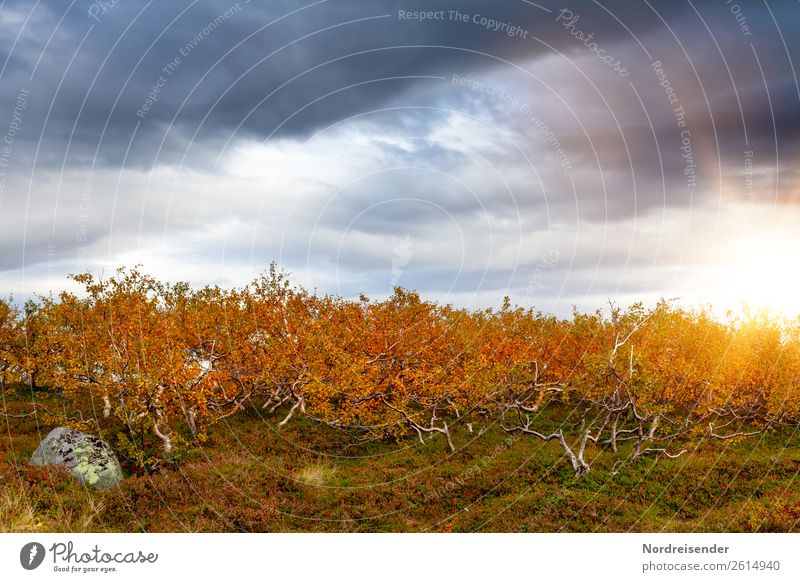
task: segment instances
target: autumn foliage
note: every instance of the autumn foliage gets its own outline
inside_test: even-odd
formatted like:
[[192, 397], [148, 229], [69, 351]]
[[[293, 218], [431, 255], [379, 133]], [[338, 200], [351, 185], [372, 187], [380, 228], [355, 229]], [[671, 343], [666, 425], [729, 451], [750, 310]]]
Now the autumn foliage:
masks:
[[241, 289], [191, 288], [185, 284], [165, 284], [135, 270], [121, 270], [113, 277], [101, 280], [87, 274], [73, 277], [84, 288], [81, 294], [65, 293], [16, 308], [12, 301], [0, 302], [0, 377], [3, 389], [12, 384], [59, 390], [65, 400], [64, 410], [44, 412], [115, 433], [123, 454], [143, 467], [206, 438], [208, 426], [248, 407], [273, 420], [278, 429], [300, 414], [350, 435], [354, 441], [413, 437], [423, 444], [439, 438], [451, 452], [495, 423], [509, 432], [558, 443], [578, 476], [590, 471], [592, 450], [602, 447], [631, 459], [644, 455], [680, 456], [704, 440], [744, 438], [800, 421], [800, 323], [758, 312], [719, 320], [705, 310], [688, 310], [663, 302], [649, 308], [639, 304], [623, 309], [616, 306], [563, 319], [512, 306], [508, 300], [498, 309], [471, 311], [424, 301], [415, 293], [398, 288], [388, 300], [348, 299], [314, 294], [294, 286], [274, 268]]

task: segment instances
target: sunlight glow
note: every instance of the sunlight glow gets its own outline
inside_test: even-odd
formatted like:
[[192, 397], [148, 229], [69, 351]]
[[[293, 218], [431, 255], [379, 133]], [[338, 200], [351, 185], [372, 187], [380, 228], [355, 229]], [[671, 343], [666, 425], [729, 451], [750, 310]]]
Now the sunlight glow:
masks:
[[734, 305], [745, 303], [756, 308], [765, 308], [788, 315], [800, 315], [800, 271], [797, 267], [797, 260], [800, 255], [800, 244], [794, 239], [776, 233], [757, 237], [748, 237], [732, 245], [730, 258], [731, 262], [725, 269], [723, 294], [727, 303]]

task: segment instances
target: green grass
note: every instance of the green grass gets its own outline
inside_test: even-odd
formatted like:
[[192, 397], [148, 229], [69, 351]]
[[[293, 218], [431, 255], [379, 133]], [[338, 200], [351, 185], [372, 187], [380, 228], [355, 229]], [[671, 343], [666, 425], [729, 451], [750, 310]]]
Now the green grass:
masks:
[[[335, 531], [358, 532], [434, 531], [551, 532], [632, 531], [800, 531], [800, 436], [787, 431], [736, 442], [713, 442], [675, 460], [646, 458], [614, 465], [618, 459], [601, 450], [588, 451], [593, 463], [589, 476], [576, 480], [557, 444], [510, 436], [494, 427], [475, 440], [464, 431], [453, 435], [459, 452], [449, 455], [443, 439], [435, 438], [423, 445], [411, 438], [400, 443], [377, 442], [355, 445], [342, 434], [302, 418], [294, 419], [280, 432], [275, 428], [279, 417], [261, 418], [256, 407], [215, 426], [207, 441], [152, 474], [130, 474], [121, 487], [106, 491], [86, 490], [62, 470], [26, 466], [32, 452], [53, 424], [38, 426], [33, 418], [3, 420], [3, 434], [0, 438], [0, 531], [279, 531]], [[25, 398], [6, 393], [8, 412], [24, 410]], [[58, 408], [57, 396], [41, 395], [53, 409]]]

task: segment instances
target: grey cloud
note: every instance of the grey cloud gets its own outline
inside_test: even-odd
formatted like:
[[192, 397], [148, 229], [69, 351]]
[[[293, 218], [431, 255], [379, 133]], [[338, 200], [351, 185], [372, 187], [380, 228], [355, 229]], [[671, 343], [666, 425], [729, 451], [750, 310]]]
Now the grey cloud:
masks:
[[[98, 5], [79, 1], [65, 15], [63, 3], [39, 2], [23, 35], [25, 42], [15, 45], [4, 74], [3, 102], [8, 102], [17, 86], [31, 85], [33, 114], [26, 124], [26, 138], [46, 141], [45, 160], [120, 165], [127, 152], [127, 164], [147, 166], [157, 162], [174, 163], [186, 155], [191, 161], [205, 149], [215, 151], [233, 135], [265, 137], [280, 127], [280, 134], [298, 135], [397, 98], [425, 81], [396, 77], [426, 75], [449, 75], [451, 71], [499, 66], [496, 58], [520, 61], [550, 52], [544, 44], [486, 30], [478, 24], [449, 21], [418, 22], [398, 19], [399, 11], [457, 9], [468, 15], [483, 14], [499, 22], [519, 25], [546, 43], [578, 55], [584, 48], [553, 22], [553, 15], [518, 0], [509, 0], [488, 6], [483, 2], [446, 0], [432, 4], [421, 0], [331, 1], [310, 5], [293, 2], [240, 2], [116, 3], [104, 11], [91, 8]], [[574, 9], [595, 35], [609, 45], [629, 41], [628, 32], [599, 8], [588, 3]], [[643, 6], [632, 9], [620, 0], [606, 4], [610, 10], [624, 16], [635, 34], [645, 34], [660, 24]], [[2, 9], [25, 15], [28, 4], [14, 1]], [[687, 10], [660, 3], [666, 14]], [[11, 51], [11, 34], [4, 38], [5, 51]], [[329, 93], [333, 94], [302, 110], [298, 109]], [[167, 74], [163, 68], [181, 59]], [[555, 10], [561, 3], [542, 2]], [[167, 148], [159, 150], [162, 139], [166, 139]], [[415, 45], [435, 45], [442, 48], [423, 48]], [[181, 141], [196, 136], [190, 144]]]
[[[522, 1], [331, 0], [313, 5], [296, 2], [121, 2], [91, 16], [89, 1], [66, 3], [40, 2], [21, 31], [32, 4], [13, 0], [0, 7], [0, 56], [5, 62], [0, 85], [0, 140], [8, 128], [20, 90], [30, 91], [11, 150], [0, 216], [0, 269], [11, 270], [47, 262], [52, 244], [65, 264], [75, 261], [82, 181], [93, 172], [96, 178], [86, 242], [96, 258], [122, 256], [125, 250], [171, 244], [170, 254], [206, 255], [210, 260], [266, 265], [273, 257], [329, 275], [337, 267], [348, 292], [384, 288], [397, 240], [409, 234], [418, 242], [400, 282], [434, 292], [525, 288], [551, 232], [564, 260], [548, 274], [547, 292], [577, 293], [595, 280], [595, 289], [617, 290], [625, 264], [642, 278], [659, 240], [635, 238], [620, 225], [636, 217], [657, 225], [660, 211], [687, 210], [720, 194], [733, 198], [742, 195], [745, 150], [754, 150], [754, 194], [795, 202], [799, 174], [789, 165], [796, 158], [800, 99], [792, 65], [800, 62], [795, 30], [800, 14], [790, 2], [770, 2], [784, 39], [764, 6], [745, 6], [751, 36], [740, 30], [727, 4], [720, 2], [538, 2], [554, 12], [565, 6], [581, 17], [575, 25], [626, 66], [630, 75], [621, 78], [548, 13]], [[309, 165], [291, 180], [239, 177], [216, 165], [224, 146], [234, 158], [239, 146], [268, 140], [276, 147], [314, 142], [336, 133], [338, 124], [367, 139], [362, 149], [352, 148], [340, 165], [357, 180], [333, 197], [350, 180]], [[522, 26], [539, 40], [514, 38], [471, 22], [399, 20], [398, 10], [459, 10]], [[686, 113], [698, 183], [689, 188], [680, 127], [650, 62], [660, 60]], [[454, 74], [490, 83], [518, 99], [518, 104], [451, 82]], [[459, 275], [460, 260], [445, 247], [461, 230], [471, 259]], [[598, 257], [602, 225], [621, 236]], [[571, 167], [565, 173], [551, 137], [556, 137]], [[497, 255], [477, 249], [497, 234]], [[667, 264], [681, 261], [672, 247], [659, 256]], [[546, 131], [518, 107], [521, 102], [546, 125]], [[574, 237], [591, 237], [572, 255]], [[643, 289], [642, 279], [633, 278], [624, 288]], [[599, 263], [605, 271], [601, 279], [592, 279]], [[436, 260], [437, 242], [446, 260]], [[167, 174], [181, 163], [184, 173]], [[265, 29], [272, 20], [297, 11]], [[275, 167], [278, 179], [288, 170]]]

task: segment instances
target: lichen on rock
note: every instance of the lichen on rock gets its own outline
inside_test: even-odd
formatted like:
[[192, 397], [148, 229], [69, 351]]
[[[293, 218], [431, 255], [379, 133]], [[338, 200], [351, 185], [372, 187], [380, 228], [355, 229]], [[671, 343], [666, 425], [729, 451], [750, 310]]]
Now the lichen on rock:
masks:
[[42, 441], [30, 459], [30, 465], [58, 465], [66, 467], [74, 477], [82, 483], [97, 489], [111, 487], [123, 480], [122, 469], [111, 447], [100, 438], [66, 427], [59, 427], [52, 430]]

